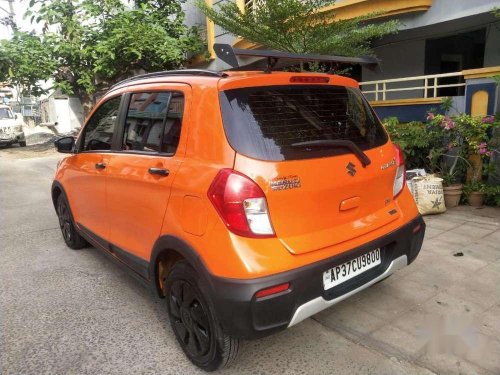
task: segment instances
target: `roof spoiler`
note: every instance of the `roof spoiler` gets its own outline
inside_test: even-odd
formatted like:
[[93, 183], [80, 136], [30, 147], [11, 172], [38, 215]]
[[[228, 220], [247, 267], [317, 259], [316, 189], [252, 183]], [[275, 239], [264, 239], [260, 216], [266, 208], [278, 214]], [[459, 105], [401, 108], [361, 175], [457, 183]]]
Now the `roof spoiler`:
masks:
[[267, 67], [266, 72], [270, 72], [277, 62], [281, 59], [291, 60], [299, 62], [312, 62], [310, 61], [337, 63], [356, 64], [363, 65], [372, 70], [376, 68], [379, 64], [379, 59], [370, 56], [358, 57], [332, 56], [328, 55], [310, 54], [301, 54], [277, 51], [273, 50], [251, 50], [234, 48], [228, 44], [222, 44], [216, 43], [214, 46], [214, 50], [216, 54], [221, 60], [229, 65], [234, 69], [238, 69], [241, 67], [237, 57], [246, 57], [267, 58]]

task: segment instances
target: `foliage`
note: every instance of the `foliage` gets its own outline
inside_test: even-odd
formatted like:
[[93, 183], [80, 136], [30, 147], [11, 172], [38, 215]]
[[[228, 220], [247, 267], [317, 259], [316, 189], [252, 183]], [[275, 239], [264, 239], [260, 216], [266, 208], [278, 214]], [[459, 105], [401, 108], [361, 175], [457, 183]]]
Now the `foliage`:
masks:
[[382, 120], [393, 141], [399, 145], [404, 152], [406, 163], [408, 169], [419, 168], [424, 168], [432, 171], [436, 169], [436, 157], [440, 155], [444, 152], [444, 147], [442, 141], [442, 135], [440, 131], [433, 126], [420, 122], [400, 123], [397, 118], [393, 117]]
[[[499, 145], [494, 143], [492, 136], [493, 130], [500, 126], [500, 116], [473, 117], [465, 114], [451, 116], [429, 112], [425, 123], [420, 122], [400, 123], [396, 117], [384, 119], [384, 124], [392, 139], [402, 147], [406, 157], [408, 169], [417, 168], [423, 168], [432, 173], [439, 173], [443, 179], [443, 184], [447, 186], [462, 180], [465, 170], [469, 171], [470, 180], [464, 187], [465, 198], [473, 191], [484, 192], [486, 204], [498, 205], [500, 200], [499, 194], [500, 186], [491, 186], [481, 182], [481, 178], [485, 180], [488, 175], [492, 175], [496, 173], [494, 164], [489, 162], [493, 153], [499, 153]], [[444, 99], [442, 109], [447, 114], [453, 102]]]
[[19, 32], [15, 32], [11, 40], [0, 40], [0, 81], [19, 88], [22, 93], [30, 93], [34, 95], [38, 95], [42, 94], [44, 90], [39, 86], [38, 81], [50, 78], [55, 69], [55, 63], [45, 43], [38, 36], [27, 33]]
[[206, 16], [229, 32], [252, 42], [274, 49], [296, 53], [313, 53], [352, 56], [373, 54], [369, 44], [372, 39], [396, 32], [398, 25], [397, 21], [378, 22], [374, 24], [366, 22], [379, 13], [373, 13], [347, 20], [337, 20], [331, 12], [320, 12], [319, 9], [334, 4], [335, 0], [267, 0], [247, 11], [241, 11], [236, 2], [228, 1], [219, 4], [217, 9], [212, 9], [202, 0], [197, 0], [197, 5]]
[[[39, 72], [40, 66], [51, 68], [51, 77], [54, 81], [54, 88], [69, 94], [74, 94], [90, 106], [95, 101], [97, 94], [119, 80], [140, 71], [150, 71], [177, 68], [185, 63], [187, 55], [200, 52], [203, 48], [203, 44], [196, 28], [189, 29], [183, 25], [184, 15], [179, 2], [172, 0], [135, 0], [132, 7], [127, 6], [120, 0], [30, 0], [30, 9], [26, 14], [32, 23], [39, 23], [43, 25], [43, 35], [36, 38], [45, 50], [44, 60], [33, 59], [26, 61], [25, 69], [8, 76], [0, 70], [0, 81], [6, 79], [13, 84], [29, 77], [31, 85], [26, 90], [39, 93], [40, 87], [36, 81], [48, 79], [46, 71]], [[17, 51], [22, 55], [32, 54], [32, 46], [20, 45]], [[14, 39], [4, 43], [6, 48], [12, 48], [18, 42]], [[28, 39], [27, 33], [20, 33], [24, 39]]]
[[485, 185], [484, 190], [484, 203], [487, 205], [500, 207], [500, 185], [494, 185], [496, 186], [489, 185]]
[[472, 181], [474, 182], [469, 182], [464, 185], [463, 190], [465, 197], [467, 197], [473, 192], [485, 193], [487, 186], [485, 183], [477, 181]]
[[493, 75], [495, 76], [491, 77], [494, 81], [496, 86], [500, 86], [500, 75]]
[[[451, 97], [443, 97], [441, 101], [441, 109], [444, 110], [445, 113], [448, 113], [453, 107], [453, 98]], [[433, 112], [432, 110], [429, 112]]]
[[457, 182], [457, 174], [455, 170], [452, 171], [451, 168], [449, 171], [448, 169], [441, 173], [441, 177], [443, 181], [443, 186], [450, 186]]
[[469, 155], [478, 153], [482, 155], [486, 154], [488, 151], [483, 149], [487, 148], [488, 133], [489, 129], [497, 125], [493, 118], [491, 116], [483, 117], [475, 117], [465, 114], [461, 114], [453, 119], [458, 134], [467, 145], [467, 151]]

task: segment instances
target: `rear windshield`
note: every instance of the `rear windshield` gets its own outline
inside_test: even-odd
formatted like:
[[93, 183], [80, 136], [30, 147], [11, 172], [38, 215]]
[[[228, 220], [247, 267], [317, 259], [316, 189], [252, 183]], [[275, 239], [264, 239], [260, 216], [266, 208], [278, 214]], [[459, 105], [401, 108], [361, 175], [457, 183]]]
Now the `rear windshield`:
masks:
[[349, 149], [336, 146], [318, 145], [307, 147], [297, 143], [327, 140], [348, 140], [353, 142], [364, 151], [387, 143], [387, 135], [370, 107], [358, 89], [341, 86], [289, 86], [268, 86], [228, 90], [221, 92], [221, 108], [226, 135], [231, 145], [237, 152], [256, 159], [274, 161], [292, 160], [323, 157], [348, 153]]

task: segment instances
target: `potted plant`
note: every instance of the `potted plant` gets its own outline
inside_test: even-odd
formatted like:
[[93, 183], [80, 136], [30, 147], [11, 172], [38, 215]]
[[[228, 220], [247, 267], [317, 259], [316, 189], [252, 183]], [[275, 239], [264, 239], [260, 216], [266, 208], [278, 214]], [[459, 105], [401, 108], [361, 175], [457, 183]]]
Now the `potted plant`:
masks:
[[462, 146], [455, 146], [452, 148], [450, 147], [446, 153], [442, 154], [441, 162], [439, 170], [440, 170], [440, 174], [443, 180], [443, 188], [445, 203], [447, 208], [456, 207], [460, 202], [463, 191], [463, 185], [460, 181], [464, 168], [470, 167], [469, 161], [460, 155], [463, 151]]
[[464, 191], [468, 199], [470, 206], [475, 207], [479, 207], [483, 206], [485, 189], [485, 184], [479, 181], [474, 181], [472, 182], [466, 183], [464, 187]]
[[448, 208], [456, 207], [459, 203], [462, 195], [463, 189], [463, 184], [456, 182], [456, 173], [450, 170], [442, 173], [443, 184], [443, 188], [445, 205]]
[[482, 182], [483, 172], [483, 158], [487, 161], [493, 152], [488, 145], [490, 131], [493, 127], [498, 125], [493, 116], [478, 117], [474, 117], [465, 114], [461, 114], [454, 119], [459, 133], [463, 139], [466, 146], [466, 156], [468, 160], [467, 179], [466, 189], [469, 202], [471, 205], [477, 207], [482, 205], [484, 197], [485, 186]]

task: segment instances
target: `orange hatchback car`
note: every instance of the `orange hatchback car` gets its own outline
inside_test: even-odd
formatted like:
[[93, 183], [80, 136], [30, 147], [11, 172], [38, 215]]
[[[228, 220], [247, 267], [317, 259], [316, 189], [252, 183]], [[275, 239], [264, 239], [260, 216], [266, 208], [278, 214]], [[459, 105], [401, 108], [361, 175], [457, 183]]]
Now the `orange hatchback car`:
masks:
[[405, 170], [402, 152], [393, 144], [354, 80], [330, 74], [250, 71], [215, 72], [204, 70], [181, 70], [137, 76], [115, 85], [96, 106], [76, 139], [67, 136], [56, 141], [57, 150], [71, 154], [59, 163], [52, 188], [52, 197], [66, 244], [73, 249], [82, 248], [89, 243], [105, 252], [151, 284], [160, 298], [165, 298], [172, 327], [180, 346], [193, 363], [209, 372], [226, 365], [236, 358], [239, 340], [259, 338], [287, 328], [390, 276], [393, 272], [411, 263], [420, 251], [424, 235], [425, 225], [405, 184]]

